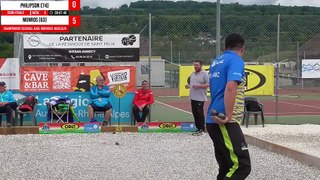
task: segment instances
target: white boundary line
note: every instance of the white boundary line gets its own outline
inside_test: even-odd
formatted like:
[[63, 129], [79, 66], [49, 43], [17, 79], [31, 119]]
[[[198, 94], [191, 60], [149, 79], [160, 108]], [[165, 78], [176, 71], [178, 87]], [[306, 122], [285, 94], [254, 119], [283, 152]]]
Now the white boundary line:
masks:
[[191, 112], [187, 111], [184, 110], [170, 105], [159, 101], [157, 99], [155, 102], [168, 107], [175, 109], [188, 114], [193, 114]]
[[287, 101], [279, 101], [279, 102], [287, 104], [299, 106], [312, 108], [319, 109], [320, 109], [320, 107], [308, 105], [299, 104], [286, 102]]
[[[318, 115], [314, 115], [314, 112], [292, 112], [295, 113], [300, 113], [297, 115], [291, 114], [286, 115], [286, 113], [280, 113], [281, 116], [289, 117], [292, 116], [305, 116], [309, 114], [309, 113], [313, 115], [308, 115], [311, 116], [320, 116]], [[193, 115], [192, 114], [192, 113], [188, 111], [178, 108], [162, 102], [157, 100], [155, 100], [155, 102], [168, 107], [171, 108], [172, 108], [185, 113]], [[313, 108], [320, 109], [320, 107], [305, 105], [292, 103], [281, 101], [278, 102], [294, 105], [306, 107], [310, 107]], [[274, 113], [265, 113], [266, 116], [273, 116], [276, 114]], [[301, 113], [306, 113], [304, 114], [299, 114]]]
[[[320, 115], [316, 115], [312, 114], [311, 115], [307, 114], [300, 114], [296, 115], [290, 114], [280, 114], [279, 117], [307, 117], [305, 116], [312, 117], [319, 117]], [[275, 117], [276, 116], [275, 112], [274, 114], [265, 114], [265, 117]]]

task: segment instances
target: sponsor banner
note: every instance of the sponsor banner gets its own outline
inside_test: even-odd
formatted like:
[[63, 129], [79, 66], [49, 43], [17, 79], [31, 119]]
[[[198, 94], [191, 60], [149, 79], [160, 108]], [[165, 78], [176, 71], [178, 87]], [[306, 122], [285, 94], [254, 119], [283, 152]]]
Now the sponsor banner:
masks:
[[4, 81], [8, 90], [19, 90], [20, 88], [20, 77], [19, 66], [20, 68], [19, 59], [17, 58], [0, 58], [0, 81]]
[[25, 66], [21, 68], [21, 92], [66, 92], [79, 91], [83, 92], [90, 91], [91, 85], [96, 85], [96, 77], [102, 76], [106, 79], [105, 84], [110, 86], [111, 90], [116, 84], [124, 84], [127, 88], [127, 90], [131, 92], [135, 91], [135, 81], [136, 70], [134, 66], [80, 66], [71, 67], [73, 66], [51, 67], [31, 67]]
[[103, 35], [95, 34], [26, 34], [23, 36], [24, 46], [24, 61], [27, 62], [96, 62], [133, 61], [139, 61], [139, 56], [140, 38], [139, 34], [101, 34]]
[[24, 42], [23, 47], [26, 49], [59, 49], [74, 48], [74, 53], [78, 53], [78, 49], [86, 49], [89, 45], [91, 49], [92, 48], [139, 48], [140, 44], [140, 38], [139, 34], [26, 34], [22, 37]]
[[97, 49], [88, 48], [84, 49], [76, 49], [78, 50], [72, 49], [24, 49], [24, 61], [29, 63], [34, 62], [90, 62], [104, 62], [127, 61], [138, 61], [139, 57], [139, 49], [130, 48], [126, 49], [120, 48], [101, 48]]
[[[246, 65], [245, 68], [245, 72], [247, 79], [247, 83], [246, 88], [245, 95], [274, 95], [274, 66], [272, 65]], [[189, 96], [189, 90], [184, 88], [187, 83], [187, 80], [190, 75], [194, 70], [194, 66], [180, 66], [180, 70], [179, 89], [179, 95], [182, 96]], [[209, 66], [203, 66], [203, 69], [209, 73]], [[209, 87], [208, 90], [208, 95], [210, 95], [209, 91]]]
[[155, 122], [145, 123], [139, 122], [138, 125], [138, 132], [148, 133], [149, 132], [167, 132], [171, 133], [176, 132], [192, 132], [196, 131], [196, 127], [195, 127], [194, 123], [188, 122]]
[[302, 62], [301, 73], [302, 71], [302, 78], [320, 78], [320, 59], [303, 59]]
[[108, 75], [109, 85], [123, 84], [131, 82], [130, 81], [130, 70], [128, 69], [124, 69], [126, 70], [112, 71], [108, 72]]
[[[14, 97], [22, 97], [26, 96], [33, 95], [38, 99], [38, 103], [35, 107], [35, 115], [38, 122], [48, 122], [48, 109], [46, 103], [49, 102], [50, 98], [54, 96], [66, 97], [70, 98], [73, 104], [73, 108], [76, 115], [79, 118], [80, 122], [89, 122], [88, 111], [88, 106], [91, 101], [89, 92], [53, 92], [51, 93], [47, 92], [43, 93], [39, 92], [30, 92], [24, 93], [14, 92]], [[131, 124], [132, 104], [134, 96], [134, 92], [128, 92], [124, 97], [120, 98], [115, 97], [112, 92], [110, 99], [112, 105], [111, 124]], [[104, 118], [104, 114], [96, 114], [95, 119], [99, 121], [99, 122], [103, 122]], [[26, 114], [24, 117], [24, 121], [31, 121], [30, 115]]]
[[101, 131], [101, 123], [39, 123], [38, 128], [39, 126], [39, 134], [54, 134], [73, 133], [100, 133]]
[[245, 66], [245, 71], [247, 78], [247, 84], [246, 88], [245, 95], [274, 95], [274, 66], [272, 65], [249, 65]]

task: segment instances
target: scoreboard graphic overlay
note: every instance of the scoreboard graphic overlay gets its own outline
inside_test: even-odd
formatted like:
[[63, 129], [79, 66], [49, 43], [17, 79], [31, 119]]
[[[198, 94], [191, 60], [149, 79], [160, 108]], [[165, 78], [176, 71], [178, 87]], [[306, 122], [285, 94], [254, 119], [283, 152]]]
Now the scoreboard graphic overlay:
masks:
[[80, 0], [74, 0], [52, 1], [14, 1], [3, 0], [1, 3], [1, 32], [65, 32], [69, 32], [69, 27], [76, 27], [80, 26], [80, 15], [70, 15], [70, 11], [80, 11]]

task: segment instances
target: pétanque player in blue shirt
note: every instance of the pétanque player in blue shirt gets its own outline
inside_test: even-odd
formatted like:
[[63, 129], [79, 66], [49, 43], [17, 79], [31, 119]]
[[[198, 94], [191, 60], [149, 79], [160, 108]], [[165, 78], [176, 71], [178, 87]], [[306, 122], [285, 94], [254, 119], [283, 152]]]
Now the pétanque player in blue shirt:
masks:
[[[211, 101], [206, 118], [206, 124], [207, 130], [214, 144], [215, 156], [219, 166], [219, 173], [217, 177], [218, 180], [228, 179], [243, 180], [250, 174], [251, 168], [250, 158], [247, 145], [240, 127], [240, 122], [243, 116], [244, 104], [245, 76], [243, 59], [241, 58], [244, 53], [244, 40], [240, 34], [229, 34], [225, 40], [225, 52], [213, 61], [210, 67], [210, 76], [209, 80], [210, 84]], [[216, 110], [218, 113], [222, 113], [226, 115], [226, 119], [222, 119], [215, 115], [211, 115], [211, 110]]]

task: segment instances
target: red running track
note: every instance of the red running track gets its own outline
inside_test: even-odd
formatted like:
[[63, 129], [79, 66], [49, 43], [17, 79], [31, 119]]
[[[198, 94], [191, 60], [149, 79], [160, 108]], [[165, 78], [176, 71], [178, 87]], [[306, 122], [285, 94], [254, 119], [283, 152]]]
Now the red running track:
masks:
[[[278, 106], [278, 110], [279, 116], [286, 116], [305, 115], [303, 116], [312, 115], [320, 115], [320, 104], [319, 100], [295, 100], [289, 101], [279, 100]], [[173, 102], [172, 100], [166, 101], [160, 101], [171, 106], [173, 106], [186, 111], [191, 112], [191, 106], [190, 101], [185, 99], [179, 100], [175, 99]], [[276, 102], [274, 101], [261, 101], [261, 102], [264, 106], [264, 112], [265, 116], [275, 116], [276, 114]], [[207, 109], [209, 105], [209, 101], [207, 103], [206, 101], [204, 108], [206, 114]]]

